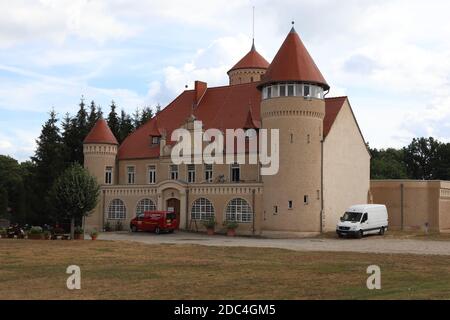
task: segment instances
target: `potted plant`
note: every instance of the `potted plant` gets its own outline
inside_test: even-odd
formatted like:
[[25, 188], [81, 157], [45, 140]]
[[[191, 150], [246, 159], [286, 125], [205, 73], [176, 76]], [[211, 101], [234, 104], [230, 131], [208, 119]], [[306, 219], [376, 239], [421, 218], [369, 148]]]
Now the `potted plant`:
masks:
[[44, 230], [43, 236], [45, 240], [50, 240], [51, 236], [51, 232], [47, 230], [45, 232]]
[[7, 238], [7, 233], [6, 229], [2, 228], [0, 228], [0, 239], [3, 238]]
[[214, 235], [215, 228], [216, 224], [216, 222], [214, 218], [211, 218], [211, 219], [204, 221], [203, 220], [203, 224], [207, 230], [207, 234], [211, 236], [212, 235]]
[[82, 228], [78, 226], [77, 226], [74, 231], [74, 239], [77, 240], [84, 240], [84, 232], [83, 228]]
[[90, 232], [90, 236], [92, 240], [96, 240], [98, 238], [99, 232], [95, 229], [94, 229]]
[[223, 225], [227, 230], [227, 236], [234, 237], [236, 234], [236, 230], [238, 227], [239, 226], [237, 222], [233, 221], [225, 221]]
[[28, 239], [35, 240], [42, 240], [43, 238], [43, 230], [41, 227], [37, 226], [33, 226], [28, 232]]

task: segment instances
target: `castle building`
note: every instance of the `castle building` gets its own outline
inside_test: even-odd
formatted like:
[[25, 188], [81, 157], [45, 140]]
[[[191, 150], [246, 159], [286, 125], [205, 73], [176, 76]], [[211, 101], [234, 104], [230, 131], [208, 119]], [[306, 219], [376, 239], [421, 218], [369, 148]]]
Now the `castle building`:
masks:
[[[253, 44], [250, 51], [228, 72], [230, 85], [209, 88], [205, 82], [196, 81], [194, 90], [185, 90], [164, 109], [126, 138], [120, 146], [105, 121], [100, 119], [84, 141], [85, 166], [101, 185], [101, 197], [96, 209], [86, 220], [86, 229], [103, 229], [106, 223], [113, 225], [119, 222], [127, 229], [132, 218], [147, 210], [173, 210], [179, 218], [179, 228], [185, 230], [203, 230], [202, 221], [215, 218], [220, 231], [223, 220], [239, 222], [237, 234], [269, 235], [273, 233], [297, 233], [334, 231], [338, 219], [349, 205], [368, 203], [370, 183], [370, 155], [347, 97], [325, 98], [330, 88], [293, 27], [270, 64], [259, 54]], [[193, 130], [194, 120], [202, 120], [203, 129], [216, 128], [222, 131], [229, 129], [279, 129], [279, 172], [275, 175], [261, 175], [259, 164], [189, 164], [175, 165], [171, 159], [171, 151], [176, 142], [170, 141], [171, 133], [178, 128]]]

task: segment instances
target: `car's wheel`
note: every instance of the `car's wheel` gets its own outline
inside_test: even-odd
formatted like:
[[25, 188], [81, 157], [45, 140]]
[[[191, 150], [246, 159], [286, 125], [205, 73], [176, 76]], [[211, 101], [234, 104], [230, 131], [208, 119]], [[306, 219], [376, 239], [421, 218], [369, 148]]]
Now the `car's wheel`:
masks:
[[343, 234], [339, 233], [338, 232], [338, 237], [341, 238], [345, 237], [344, 236]]
[[158, 227], [155, 228], [155, 233], [158, 234], [162, 233], [161, 232], [160, 228]]
[[131, 231], [133, 232], [137, 232], [138, 231], [136, 226], [132, 225], [131, 227]]
[[364, 230], [360, 230], [357, 234], [357, 238], [359, 239], [363, 238], [363, 234], [364, 236], [363, 231]]
[[379, 235], [384, 235], [385, 233], [385, 229], [386, 228], [382, 227], [379, 232]]

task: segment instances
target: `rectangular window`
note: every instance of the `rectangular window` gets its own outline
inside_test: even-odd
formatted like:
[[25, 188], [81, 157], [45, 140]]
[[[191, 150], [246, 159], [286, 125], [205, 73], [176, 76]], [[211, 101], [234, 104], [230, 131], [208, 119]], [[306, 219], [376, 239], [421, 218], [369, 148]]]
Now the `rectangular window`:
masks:
[[160, 143], [160, 137], [156, 136], [153, 136], [152, 139], [152, 144], [155, 145]]
[[267, 99], [268, 97], [268, 91], [267, 93], [268, 89], [269, 88], [265, 87], [263, 89], [263, 99]]
[[133, 166], [128, 166], [127, 169], [127, 183], [130, 184], [134, 184], [135, 182], [135, 167]]
[[279, 97], [279, 87], [278, 85], [274, 85], [273, 87], [272, 85], [272, 96], [275, 97]]
[[288, 202], [288, 209], [291, 210], [293, 209], [293, 202], [294, 201], [290, 200]]
[[178, 180], [178, 165], [170, 165], [169, 170], [169, 176], [171, 180]]
[[294, 84], [288, 84], [287, 89], [287, 95], [290, 96], [294, 96]]
[[282, 97], [286, 96], [286, 85], [283, 84], [279, 86], [280, 93], [280, 97]]
[[154, 165], [152, 165], [148, 167], [148, 174], [149, 184], [156, 184], [156, 166]]
[[112, 184], [112, 182], [113, 168], [109, 166], [107, 168], [106, 166], [105, 173], [105, 184]]
[[304, 97], [309, 97], [310, 95], [310, 87], [309, 85], [305, 85], [304, 88]]
[[213, 165], [211, 164], [205, 164], [205, 181], [210, 183], [213, 182]]
[[309, 196], [308, 195], [304, 195], [304, 204], [307, 205], [309, 204]]
[[274, 209], [273, 214], [276, 215], [278, 214], [278, 206], [274, 206]]
[[187, 177], [188, 183], [195, 183], [195, 166], [194, 164], [190, 164], [188, 165], [187, 166]]
[[231, 165], [231, 181], [234, 182], [240, 182], [240, 168], [239, 164], [236, 163]]
[[270, 87], [267, 87], [267, 98], [271, 98], [272, 96], [272, 87], [268, 86]]
[[296, 84], [296, 96], [302, 96], [303, 94], [303, 85], [301, 84]]

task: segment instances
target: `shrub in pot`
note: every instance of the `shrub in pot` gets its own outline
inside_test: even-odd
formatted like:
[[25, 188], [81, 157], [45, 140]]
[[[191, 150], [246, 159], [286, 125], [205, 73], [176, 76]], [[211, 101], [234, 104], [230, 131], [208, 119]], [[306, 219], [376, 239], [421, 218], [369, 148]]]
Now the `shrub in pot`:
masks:
[[43, 230], [41, 227], [37, 226], [33, 226], [28, 232], [28, 239], [37, 240], [42, 240], [43, 238]]
[[203, 221], [203, 224], [207, 230], [207, 234], [210, 235], [214, 235], [215, 228], [216, 224], [216, 222], [214, 218], [210, 219], [205, 221]]
[[98, 238], [99, 232], [95, 229], [94, 229], [90, 232], [90, 236], [92, 240], [96, 240]]
[[77, 226], [74, 231], [74, 239], [77, 240], [84, 240], [84, 232], [83, 228], [82, 228], [78, 226]]
[[223, 225], [227, 230], [227, 236], [234, 237], [236, 234], [236, 230], [238, 227], [238, 223], [234, 221], [225, 221]]

